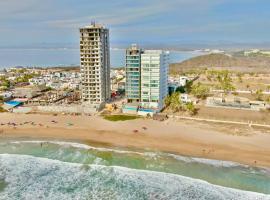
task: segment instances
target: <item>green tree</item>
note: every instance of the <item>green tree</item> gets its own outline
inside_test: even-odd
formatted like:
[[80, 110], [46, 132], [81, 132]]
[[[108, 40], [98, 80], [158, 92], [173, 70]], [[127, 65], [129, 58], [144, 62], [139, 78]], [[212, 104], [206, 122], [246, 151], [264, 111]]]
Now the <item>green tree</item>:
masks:
[[270, 85], [267, 85], [267, 91], [270, 91]]
[[243, 82], [242, 78], [243, 74], [239, 72], [238, 74], [237, 72], [237, 75], [239, 83], [242, 83]]
[[183, 104], [180, 99], [180, 93], [178, 92], [173, 93], [170, 97], [170, 95], [167, 96], [164, 101], [166, 108], [168, 108], [172, 110], [173, 112], [177, 112], [183, 109]]
[[256, 100], [261, 101], [263, 100], [263, 91], [264, 90], [260, 89], [256, 91], [255, 96]]
[[166, 108], [170, 106], [171, 102], [171, 96], [169, 95], [167, 95], [164, 101]]
[[2, 85], [0, 85], [6, 88], [9, 88], [11, 86], [11, 82], [10, 81], [5, 79], [5, 80], [2, 81]]
[[189, 103], [187, 103], [185, 107], [188, 112], [192, 115], [198, 114], [197, 113], [197, 109], [193, 103], [191, 102]]
[[196, 114], [198, 110], [192, 102], [185, 104], [181, 101], [180, 97], [180, 93], [178, 92], [176, 92], [171, 95], [172, 96], [168, 95], [165, 99], [164, 102], [166, 106], [166, 108], [168, 108], [174, 112], [184, 111], [188, 111], [190, 113], [188, 114], [194, 115]]
[[29, 80], [30, 79], [36, 76], [35, 74], [25, 74], [21, 76], [16, 78], [15, 80], [15, 84], [16, 83], [28, 82]]
[[204, 99], [208, 96], [210, 92], [210, 88], [208, 86], [204, 85], [199, 82], [199, 83], [196, 84], [192, 86], [191, 90], [191, 94], [198, 98], [203, 99]]
[[225, 71], [221, 71], [218, 73], [217, 80], [219, 83], [219, 88], [224, 91], [225, 95], [226, 94], [231, 91], [234, 91], [235, 89], [235, 88], [232, 83], [232, 80], [230, 74], [228, 70], [223, 70]]
[[270, 102], [270, 96], [267, 96], [265, 100], [269, 105]]
[[183, 86], [179, 86], [176, 90], [176, 92], [185, 93], [186, 92], [186, 88]]
[[171, 99], [170, 108], [171, 108], [173, 112], [177, 112], [181, 110], [183, 105], [180, 99], [180, 93], [178, 92], [176, 92], [171, 95]]
[[185, 86], [185, 91], [186, 93], [190, 93], [192, 89], [193, 82], [191, 81], [187, 81], [186, 85]]

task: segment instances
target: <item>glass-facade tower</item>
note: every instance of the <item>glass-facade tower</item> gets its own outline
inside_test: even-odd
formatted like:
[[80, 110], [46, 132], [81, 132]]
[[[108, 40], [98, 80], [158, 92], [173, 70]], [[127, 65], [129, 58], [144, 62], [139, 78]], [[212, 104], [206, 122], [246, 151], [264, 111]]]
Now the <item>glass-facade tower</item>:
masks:
[[139, 46], [135, 45], [132, 45], [131, 47], [126, 50], [126, 92], [127, 102], [130, 103], [136, 102], [140, 102], [141, 96], [141, 58], [142, 50], [137, 47]]

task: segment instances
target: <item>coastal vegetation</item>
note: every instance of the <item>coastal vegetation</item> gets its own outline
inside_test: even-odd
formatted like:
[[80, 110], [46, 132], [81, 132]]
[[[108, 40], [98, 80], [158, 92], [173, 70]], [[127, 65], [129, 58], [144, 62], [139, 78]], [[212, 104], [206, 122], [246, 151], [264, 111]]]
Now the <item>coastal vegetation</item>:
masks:
[[206, 85], [203, 84], [199, 82], [198, 83], [192, 86], [191, 89], [191, 94], [200, 99], [204, 99], [209, 96], [210, 90], [210, 88]]
[[0, 106], [0, 113], [7, 112], [4, 108]]
[[188, 114], [192, 115], [196, 114], [198, 110], [192, 102], [187, 103], [183, 103], [180, 98], [180, 92], [176, 92], [171, 95], [169, 95], [166, 97], [164, 102], [167, 110], [169, 110], [175, 113], [180, 111], [184, 111], [190, 113]]
[[263, 91], [260, 89], [258, 89], [255, 93], [255, 99], [259, 101], [263, 101], [263, 96], [264, 98]]
[[11, 70], [10, 71], [11, 77], [15, 76], [14, 77], [14, 79], [9, 79], [8, 76], [1, 76], [0, 79], [0, 90], [6, 90], [15, 85], [22, 83], [28, 83], [30, 79], [38, 76], [40, 74], [36, 73], [30, 73], [24, 69], [13, 69]]
[[6, 90], [7, 89], [11, 86], [11, 82], [5, 77], [0, 77], [0, 87], [2, 90]]
[[127, 115], [107, 115], [103, 116], [104, 119], [110, 121], [114, 121], [114, 122], [118, 121], [122, 121], [133, 120], [140, 118], [139, 116]]
[[[208, 81], [210, 82], [214, 82], [216, 83], [215, 87], [218, 89], [223, 90], [223, 91], [226, 95], [227, 93], [235, 91], [235, 87], [233, 84], [232, 75], [234, 74], [228, 70], [216, 70], [210, 69], [212, 70], [207, 70], [205, 73], [206, 76]], [[238, 80], [238, 82], [243, 82], [242, 79], [242, 74], [238, 72], [234, 75], [237, 76]]]
[[14, 81], [15, 84], [24, 82], [28, 82], [29, 80], [30, 79], [35, 77], [37, 75], [35, 74], [24, 74], [24, 75], [17, 77]]

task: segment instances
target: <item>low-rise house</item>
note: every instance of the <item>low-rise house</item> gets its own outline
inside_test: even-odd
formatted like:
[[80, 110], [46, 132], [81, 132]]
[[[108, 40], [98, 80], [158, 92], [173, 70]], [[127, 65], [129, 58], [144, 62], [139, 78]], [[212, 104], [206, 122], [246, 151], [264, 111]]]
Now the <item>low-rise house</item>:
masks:
[[236, 109], [244, 109], [260, 111], [261, 110], [268, 109], [270, 106], [266, 102], [262, 101], [251, 101], [247, 98], [241, 97], [231, 96], [227, 96], [229, 97], [208, 97], [206, 102], [206, 106], [215, 107], [220, 107]]
[[3, 101], [8, 101], [12, 99], [12, 92], [2, 92], [4, 93], [0, 93], [0, 97], [3, 98]]
[[179, 79], [179, 86], [184, 86], [182, 87], [186, 86], [187, 83], [190, 79], [188, 77], [184, 76], [180, 76]]
[[14, 89], [13, 93], [13, 97], [16, 98], [25, 98], [30, 99], [40, 95], [43, 92], [47, 90], [47, 87], [44, 85], [40, 85], [36, 86], [32, 86], [17, 88]]
[[179, 99], [180, 97], [180, 101], [186, 104], [189, 103], [197, 104], [198, 103], [198, 99], [185, 93], [184, 94], [180, 94]]
[[64, 76], [64, 73], [62, 72], [56, 72], [55, 71], [54, 76], [60, 78]]
[[13, 95], [13, 97], [18, 98], [26, 98], [30, 99], [34, 97], [38, 96], [38, 92], [32, 88], [15, 88]]
[[270, 107], [266, 102], [262, 101], [251, 101], [249, 102], [251, 109], [256, 110], [262, 110], [270, 108]]
[[18, 77], [14, 76], [10, 76], [6, 79], [10, 81], [16, 81], [14, 80]]
[[6, 76], [7, 74], [7, 73], [6, 69], [2, 69], [1, 71], [0, 69], [0, 78], [2, 76]]
[[61, 83], [59, 82], [48, 82], [46, 85], [46, 86], [51, 88], [54, 89], [59, 90], [61, 87]]
[[46, 80], [42, 77], [37, 77], [39, 78], [33, 78], [29, 79], [30, 86], [31, 85], [42, 85], [46, 84]]
[[70, 89], [79, 90], [80, 88], [80, 83], [73, 82], [71, 83], [70, 83], [69, 87]]
[[188, 94], [180, 94], [180, 98], [179, 96], [181, 102], [186, 103], [190, 103], [193, 101], [189, 98]]

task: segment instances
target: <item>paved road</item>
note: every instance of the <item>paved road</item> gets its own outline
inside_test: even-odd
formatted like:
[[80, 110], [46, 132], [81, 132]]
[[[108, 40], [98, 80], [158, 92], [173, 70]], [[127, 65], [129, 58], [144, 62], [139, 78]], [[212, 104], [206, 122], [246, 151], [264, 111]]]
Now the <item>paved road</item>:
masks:
[[250, 127], [254, 126], [257, 127], [261, 127], [270, 128], [270, 125], [266, 124], [260, 124], [249, 122], [245, 122], [231, 121], [221, 120], [209, 119], [193, 117], [188, 117], [172, 115], [168, 115], [170, 119], [171, 118], [181, 119], [190, 120], [202, 121], [209, 122], [220, 123], [229, 124], [246, 125], [250, 126]]
[[[251, 90], [253, 91], [247, 90], [238, 90], [234, 91], [230, 91], [230, 93], [237, 92], [235, 93], [244, 94], [255, 94], [256, 92], [256, 90]], [[262, 91], [262, 94], [270, 95], [270, 91]], [[225, 91], [223, 90], [211, 90], [211, 92], [221, 92], [221, 93]]]

